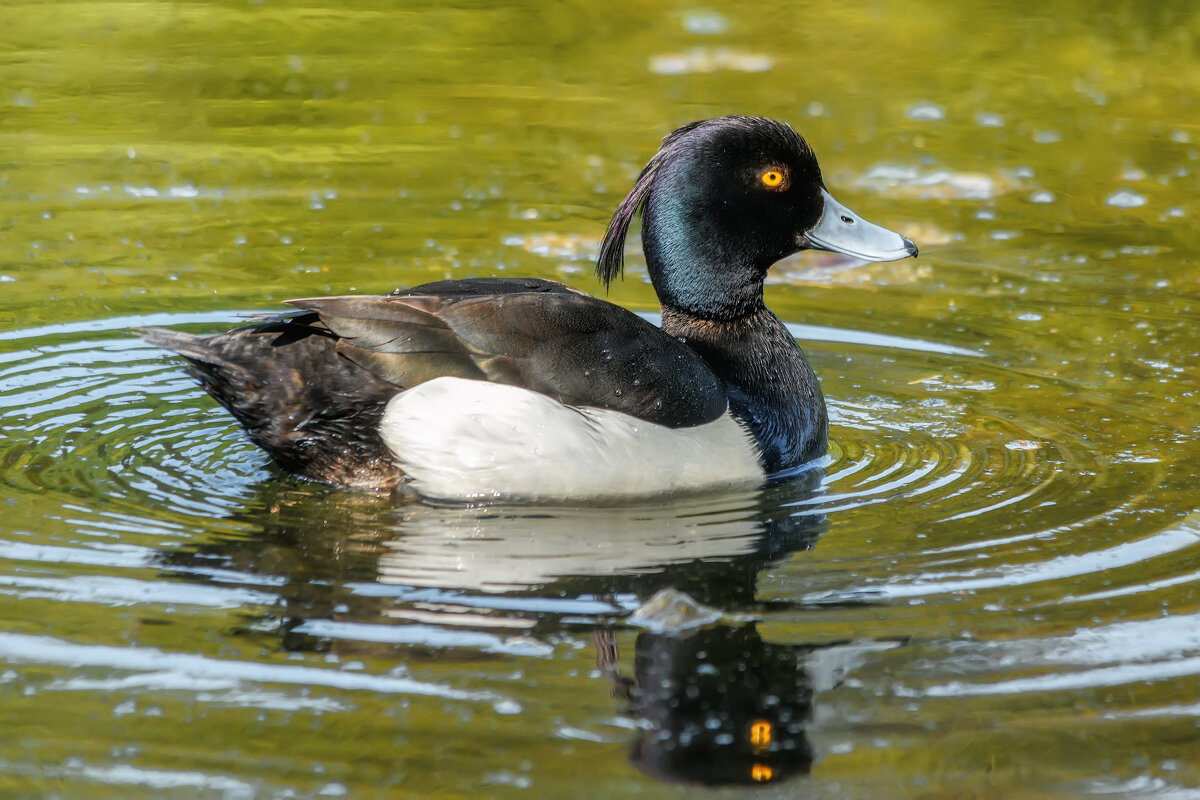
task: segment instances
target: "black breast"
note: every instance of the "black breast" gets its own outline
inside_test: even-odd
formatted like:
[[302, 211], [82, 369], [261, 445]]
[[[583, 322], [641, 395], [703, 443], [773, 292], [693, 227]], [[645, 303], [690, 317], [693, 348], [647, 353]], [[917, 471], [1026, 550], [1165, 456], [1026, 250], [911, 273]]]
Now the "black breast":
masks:
[[817, 378], [802, 351], [783, 324], [772, 312], [760, 305], [757, 312], [741, 319], [730, 321], [704, 320], [664, 308], [663, 329], [681, 338], [700, 355], [724, 383], [733, 415], [752, 432], [760, 451], [760, 460], [768, 474], [797, 467], [824, 454], [828, 443], [827, 409]]

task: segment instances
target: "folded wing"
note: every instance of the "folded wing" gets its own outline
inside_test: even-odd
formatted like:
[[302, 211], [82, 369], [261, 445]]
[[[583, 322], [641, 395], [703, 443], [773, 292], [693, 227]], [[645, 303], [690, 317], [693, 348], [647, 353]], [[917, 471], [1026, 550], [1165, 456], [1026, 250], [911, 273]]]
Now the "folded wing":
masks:
[[714, 420], [728, 405], [721, 383], [690, 348], [626, 309], [547, 281], [496, 280], [430, 284], [396, 295], [331, 297], [288, 301], [295, 306], [315, 313], [336, 339], [337, 352], [376, 377], [399, 388], [410, 388], [437, 377], [452, 376], [518, 386], [542, 393], [566, 404], [613, 409], [670, 427], [686, 427]]

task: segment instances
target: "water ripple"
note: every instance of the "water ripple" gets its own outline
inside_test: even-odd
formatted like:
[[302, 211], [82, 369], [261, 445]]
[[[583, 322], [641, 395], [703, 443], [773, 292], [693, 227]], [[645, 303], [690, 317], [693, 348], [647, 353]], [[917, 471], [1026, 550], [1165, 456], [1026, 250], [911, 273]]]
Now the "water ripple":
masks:
[[[643, 641], [658, 634], [629, 628], [628, 617], [659, 589], [672, 588], [723, 613], [722, 625], [757, 626], [788, 670], [787, 685], [819, 690], [839, 719], [813, 722], [831, 742], [847, 731], [908, 731], [913, 708], [939, 720], [938, 703], [997, 704], [994, 719], [1018, 724], [1020, 711], [1075, 692], [1101, 696], [1116, 686], [1136, 697], [1111, 711], [1113, 720], [1172, 719], [1196, 714], [1170, 697], [1170, 687], [1200, 674], [1194, 615], [1166, 616], [1168, 598], [1193, 592], [1200, 555], [1200, 526], [1161, 502], [1162, 491], [1189, 492], [1188, 477], [1145, 451], [1126, 431], [1187, 447], [1175, 418], [1159, 420], [1137, 403], [1092, 392], [1062, 377], [993, 363], [976, 351], [916, 338], [874, 336], [833, 329], [801, 329], [830, 400], [831, 444], [821, 464], [769, 487], [591, 507], [397, 503], [389, 496], [331, 489], [283, 476], [186, 374], [179, 359], [145, 346], [124, 331], [127, 326], [236, 321], [224, 314], [127, 318], [8, 332], [0, 359], [0, 465], [14, 497], [37, 498], [40, 517], [24, 519], [18, 502], [0, 544], [0, 601], [54, 617], [97, 619], [121, 632], [126, 609], [166, 636], [181, 619], [236, 619], [237, 640], [352, 659], [343, 669], [261, 662], [131, 644], [95, 644], [70, 631], [0, 633], [0, 658], [30, 674], [48, 666], [59, 677], [29, 685], [31, 691], [181, 693], [209, 707], [343, 713], [359, 691], [488, 703], [496, 716], [517, 716], [539, 697], [495, 688], [496, 675], [468, 671], [452, 685], [380, 673], [399, 659], [512, 661], [531, 671], [575, 657], [589, 631], [599, 665], [615, 629]], [[626, 729], [592, 720], [583, 730], [619, 740]], [[1129, 619], [1112, 618], [1117, 597], [1132, 611]], [[732, 640], [743, 653], [749, 634], [735, 628]], [[325, 686], [320, 698], [287, 686]]]

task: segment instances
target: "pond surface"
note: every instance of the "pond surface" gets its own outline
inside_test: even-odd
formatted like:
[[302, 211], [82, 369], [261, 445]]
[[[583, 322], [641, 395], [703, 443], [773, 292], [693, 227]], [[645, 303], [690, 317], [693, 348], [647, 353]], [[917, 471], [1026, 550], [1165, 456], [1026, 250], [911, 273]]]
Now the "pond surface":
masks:
[[[1012, 2], [734, 3], [317, 4], [266, 2], [8, 4], [0, 8], [0, 794], [6, 797], [723, 797], [751, 791], [787, 798], [1195, 797], [1200, 790], [1200, 421], [1200, 228], [1200, 9], [1192, 2]], [[607, 217], [663, 134], [683, 122], [737, 111], [786, 118], [811, 140], [837, 198], [921, 245], [921, 260], [860, 266], [809, 253], [774, 268], [767, 299], [809, 352], [832, 408], [831, 450], [820, 469], [759, 491], [658, 499], [609, 507], [465, 507], [412, 503], [301, 482], [276, 470], [168, 355], [137, 342], [129, 328], [149, 324], [218, 331], [287, 297], [386, 290], [445, 277], [530, 274], [598, 292], [591, 268]], [[612, 299], [644, 313], [657, 308], [635, 249]]]

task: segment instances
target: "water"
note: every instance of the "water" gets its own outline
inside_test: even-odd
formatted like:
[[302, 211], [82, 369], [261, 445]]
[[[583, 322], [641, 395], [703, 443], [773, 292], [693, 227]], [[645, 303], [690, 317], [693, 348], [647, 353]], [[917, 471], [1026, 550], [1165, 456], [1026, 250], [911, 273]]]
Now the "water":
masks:
[[[0, 342], [0, 795], [18, 797], [739, 796], [753, 783], [771, 797], [1188, 797], [1200, 794], [1200, 642], [1196, 307], [1198, 303], [1199, 14], [1190, 3], [1016, 4], [883, 3], [865, 9], [764, 3], [750, 16], [734, 5], [290, 5], [259, 3], [8, 5], [0, 14]], [[140, 324], [218, 331], [287, 297], [384, 290], [448, 276], [530, 274], [597, 291], [590, 269], [605, 221], [661, 135], [685, 121], [735, 111], [787, 118], [811, 140], [837, 198], [921, 245], [921, 260], [860, 266], [810, 253], [773, 269], [767, 299], [808, 350], [831, 404], [831, 450], [820, 468], [761, 490], [589, 507], [443, 506], [334, 490], [281, 475], [169, 357], [129, 335]], [[646, 314], [657, 309], [634, 251], [613, 299]]]

